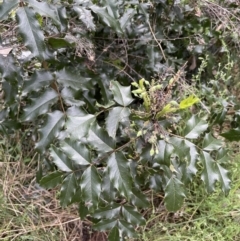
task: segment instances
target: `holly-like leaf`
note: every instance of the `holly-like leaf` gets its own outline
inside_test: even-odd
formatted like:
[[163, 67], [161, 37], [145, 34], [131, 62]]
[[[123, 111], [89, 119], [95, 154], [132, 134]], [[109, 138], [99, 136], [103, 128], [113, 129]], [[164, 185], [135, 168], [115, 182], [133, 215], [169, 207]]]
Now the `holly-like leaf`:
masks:
[[131, 87], [129, 86], [125, 87], [121, 85], [116, 81], [111, 81], [111, 89], [114, 95], [114, 99], [118, 104], [126, 107], [127, 106], [134, 100], [131, 95]]
[[146, 196], [147, 195], [145, 195], [141, 192], [139, 191], [141, 190], [138, 190], [134, 188], [133, 188], [130, 195], [130, 202], [135, 206], [139, 208], [145, 208], [149, 206], [149, 202]]
[[183, 204], [185, 196], [185, 190], [182, 182], [179, 180], [173, 175], [169, 180], [165, 188], [165, 195], [164, 199], [167, 210], [171, 212], [175, 212], [180, 209]]
[[110, 179], [112, 182], [114, 186], [120, 193], [126, 197], [129, 195], [132, 189], [132, 182], [130, 174], [129, 166], [128, 165], [128, 161], [124, 155], [120, 152], [116, 152], [111, 154], [108, 159], [107, 164]]
[[218, 179], [218, 175], [216, 169], [216, 164], [215, 162], [210, 155], [210, 154], [204, 151], [203, 151], [200, 156], [200, 160], [202, 161], [203, 165], [203, 171], [201, 175], [201, 178], [204, 182], [206, 186], [206, 188], [209, 193], [214, 191], [215, 189], [215, 183]]
[[159, 164], [163, 164], [169, 166], [170, 164], [170, 158], [173, 151], [173, 146], [165, 141], [166, 140], [161, 140], [157, 143], [159, 144], [157, 146], [158, 152], [155, 156], [154, 160], [156, 160]]
[[48, 3], [44, 2], [40, 2], [33, 0], [25, 0], [26, 3], [27, 1], [32, 8], [39, 14], [43, 16], [49, 17], [50, 18], [58, 25], [60, 25], [61, 24], [58, 18], [58, 16], [56, 12], [55, 6], [51, 5]]
[[102, 178], [102, 188], [101, 199], [102, 199], [108, 202], [112, 202], [116, 197], [117, 191], [114, 187], [111, 181], [107, 172], [108, 171], [104, 171], [104, 174]]
[[222, 136], [228, 140], [231, 141], [240, 141], [240, 128], [235, 128], [237, 129], [231, 129], [230, 131], [220, 134]]
[[40, 180], [40, 185], [45, 188], [47, 189], [51, 189], [56, 187], [58, 184], [62, 183], [63, 177], [62, 178], [63, 174], [63, 173], [58, 171], [51, 173], [44, 177]]
[[23, 97], [24, 96], [26, 95], [32, 91], [38, 91], [42, 88], [50, 85], [54, 79], [53, 75], [48, 71], [35, 71], [33, 75], [31, 76], [29, 80], [24, 80], [23, 88], [22, 93]]
[[69, 136], [73, 138], [81, 140], [80, 139], [85, 136], [86, 136], [90, 128], [90, 127], [95, 120], [95, 116], [94, 115], [86, 114], [82, 116], [70, 116], [70, 114], [67, 118], [66, 127], [66, 134], [67, 132]]
[[90, 84], [91, 83], [92, 83], [91, 79], [89, 78], [82, 77], [76, 69], [65, 68], [61, 70], [56, 72], [56, 79], [59, 84], [61, 84], [66, 87], [71, 87], [74, 89], [78, 90], [82, 89], [87, 90], [92, 87]]
[[114, 204], [111, 204], [103, 208], [99, 208], [98, 211], [97, 209], [93, 215], [94, 218], [101, 219], [111, 219], [119, 217], [121, 209], [121, 205], [116, 203], [112, 203]]
[[107, 12], [105, 7], [100, 7], [95, 5], [91, 5], [93, 6], [90, 6], [90, 9], [101, 18], [104, 23], [110, 27], [112, 27], [117, 33], [121, 34], [122, 32], [122, 30], [118, 21], [118, 20], [109, 15], [109, 13]]
[[123, 240], [121, 239], [118, 227], [114, 227], [114, 229], [113, 227], [109, 233], [108, 238], [109, 241], [119, 241]]
[[46, 122], [43, 127], [44, 128], [39, 129], [40, 135], [40, 139], [36, 144], [35, 148], [40, 151], [43, 152], [45, 148], [49, 146], [49, 145], [53, 140], [53, 139], [57, 137], [60, 132], [60, 130], [63, 126], [64, 122], [64, 115], [62, 112], [58, 111], [53, 111], [55, 112], [49, 113], [47, 114], [47, 118]]
[[75, 173], [70, 173], [63, 181], [60, 193], [60, 202], [61, 206], [65, 207], [70, 204], [73, 197], [76, 191], [77, 187], [77, 181], [75, 175]]
[[53, 159], [53, 161], [60, 170], [66, 172], [71, 172], [73, 170], [73, 166], [71, 160], [67, 158], [67, 156], [54, 146], [53, 145], [50, 149], [50, 154]]
[[3, 1], [0, 6], [0, 20], [3, 20], [7, 18], [9, 13], [15, 8], [18, 6], [19, 1], [17, 0], [3, 0]]
[[180, 102], [179, 107], [181, 109], [185, 109], [190, 107], [196, 103], [197, 103], [201, 100], [199, 98], [193, 95], [190, 96]]
[[88, 144], [92, 146], [100, 153], [105, 153], [113, 150], [115, 146], [115, 142], [113, 140], [107, 133], [103, 128], [99, 127], [96, 122], [91, 126], [88, 133], [87, 140]]
[[50, 37], [49, 39], [48, 37], [48, 44], [54, 49], [58, 49], [63, 48], [72, 47], [76, 44], [72, 43], [70, 43], [67, 39], [63, 38]]
[[51, 105], [52, 105], [58, 100], [58, 96], [57, 92], [51, 89], [48, 89], [40, 96], [39, 97], [32, 100], [32, 104], [24, 109], [24, 112], [21, 118], [22, 121], [29, 121], [35, 119], [36, 117], [45, 113], [48, 112], [49, 109]]
[[215, 138], [210, 134], [212, 133], [207, 133], [204, 138], [203, 141], [203, 145], [202, 149], [205, 151], [211, 151], [220, 149], [223, 144], [223, 142], [222, 141]]
[[88, 149], [85, 145], [80, 143], [79, 141], [71, 139], [65, 139], [65, 140], [60, 142], [61, 149], [64, 151], [67, 156], [77, 164], [80, 165], [88, 165], [91, 163], [90, 154]]
[[44, 36], [38, 21], [37, 20], [35, 16], [35, 14], [33, 10], [27, 7], [22, 7], [17, 10], [17, 20], [19, 28], [19, 32], [23, 39], [24, 43], [26, 46], [32, 53], [34, 57], [37, 57], [42, 60], [47, 59], [49, 58], [49, 54], [46, 47], [44, 40]]
[[126, 221], [132, 224], [133, 225], [143, 225], [147, 222], [145, 220], [139, 212], [137, 212], [137, 209], [131, 206], [127, 205], [123, 205], [122, 210], [122, 214]]
[[97, 169], [93, 166], [90, 166], [83, 172], [80, 185], [81, 187], [82, 194], [82, 198], [88, 206], [91, 206], [96, 207], [98, 203], [99, 198], [101, 191], [101, 180], [98, 173]]
[[119, 19], [121, 27], [124, 31], [125, 29], [128, 23], [129, 25], [130, 23], [130, 21], [129, 20], [135, 15], [136, 11], [137, 10], [133, 8], [130, 8], [126, 9], [124, 13], [120, 19], [120, 21]]
[[187, 121], [186, 126], [183, 132], [186, 138], [193, 139], [197, 139], [201, 133], [203, 133], [208, 127], [208, 125], [206, 121], [201, 119], [195, 115], [194, 115]]
[[119, 125], [119, 123], [123, 122], [127, 120], [128, 120], [130, 114], [130, 110], [128, 108], [122, 107], [115, 107], [109, 111], [108, 117], [106, 119], [106, 129], [109, 135], [110, 136], [115, 139], [117, 130]]
[[76, 13], [78, 14], [79, 18], [85, 25], [89, 30], [95, 31], [96, 27], [93, 21], [93, 17], [90, 10], [86, 9], [85, 7], [79, 6], [74, 6], [73, 8]]
[[121, 218], [118, 222], [118, 226], [120, 233], [121, 237], [137, 237], [137, 235], [131, 223], [129, 223], [122, 219]]
[[230, 185], [231, 181], [228, 176], [228, 174], [229, 172], [225, 169], [218, 163], [216, 163], [216, 169], [218, 173], [218, 179], [220, 183], [222, 190], [225, 194], [227, 196], [230, 190]]
[[174, 149], [174, 153], [179, 156], [179, 158], [184, 160], [184, 159], [188, 158], [187, 157], [188, 152], [189, 154], [190, 148], [187, 144], [186, 146], [185, 140], [175, 137], [171, 137], [168, 142], [173, 145]]
[[93, 229], [100, 231], [104, 231], [109, 230], [115, 227], [115, 225], [116, 227], [118, 223], [118, 219], [109, 219], [111, 220], [107, 219], [108, 220], [104, 219], [100, 221], [97, 224], [93, 225]]

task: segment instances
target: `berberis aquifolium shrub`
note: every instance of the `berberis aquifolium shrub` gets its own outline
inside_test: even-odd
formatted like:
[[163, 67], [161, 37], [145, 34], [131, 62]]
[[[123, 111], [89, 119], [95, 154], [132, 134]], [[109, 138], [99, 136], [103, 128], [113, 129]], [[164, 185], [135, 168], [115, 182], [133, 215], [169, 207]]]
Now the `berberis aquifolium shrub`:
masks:
[[[149, 207], [148, 192], [163, 193], [165, 206], [171, 213], [179, 210], [183, 205], [188, 185], [199, 170], [208, 192], [213, 192], [217, 181], [226, 196], [230, 188], [230, 180], [224, 166], [228, 160], [223, 140], [215, 137], [212, 132], [212, 127], [216, 124], [223, 125], [226, 116], [228, 104], [232, 100], [227, 93], [219, 94], [219, 87], [217, 78], [210, 81], [203, 78], [208, 77], [206, 56], [210, 56], [212, 63], [214, 56], [206, 42], [217, 43], [224, 44], [224, 37], [212, 25], [209, 16], [199, 13], [200, 9], [190, 5], [161, 0], [150, 2], [146, 1], [88, 0], [65, 1], [3, 0], [0, 7], [1, 33], [2, 44], [12, 47], [12, 52], [6, 56], [0, 55], [0, 68], [4, 101], [1, 111], [1, 131], [7, 134], [28, 124], [33, 128], [33, 136], [36, 142], [35, 147], [42, 159], [42, 166], [46, 163], [53, 168], [48, 174], [40, 168], [38, 179], [43, 187], [48, 188], [61, 187], [59, 197], [62, 207], [78, 202], [80, 218], [90, 218], [94, 223], [94, 230], [109, 230], [109, 240], [121, 240], [125, 237], [135, 237], [135, 227], [144, 224], [143, 210]], [[222, 135], [229, 139], [234, 138], [237, 128]], [[186, 79], [187, 74], [193, 75], [195, 70], [196, 78]], [[201, 67], [198, 60], [199, 56], [203, 56]]]

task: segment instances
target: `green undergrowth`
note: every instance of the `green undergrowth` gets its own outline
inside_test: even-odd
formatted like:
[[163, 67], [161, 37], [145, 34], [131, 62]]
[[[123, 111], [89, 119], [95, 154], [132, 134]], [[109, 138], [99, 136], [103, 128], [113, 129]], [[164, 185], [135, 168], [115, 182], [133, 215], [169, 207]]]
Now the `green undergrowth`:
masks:
[[240, 180], [239, 176], [240, 168], [240, 154], [237, 154], [233, 159], [230, 169], [232, 176], [232, 180], [231, 191], [226, 198], [219, 189], [210, 196], [206, 194], [203, 185], [194, 183], [191, 189], [192, 194], [191, 199], [186, 200], [184, 207], [178, 212], [174, 214], [169, 213], [163, 217], [160, 211], [158, 214], [154, 214], [145, 227], [141, 232], [141, 237], [137, 240], [146, 241], [217, 241], [236, 241], [240, 240], [240, 231], [239, 227], [240, 219]]

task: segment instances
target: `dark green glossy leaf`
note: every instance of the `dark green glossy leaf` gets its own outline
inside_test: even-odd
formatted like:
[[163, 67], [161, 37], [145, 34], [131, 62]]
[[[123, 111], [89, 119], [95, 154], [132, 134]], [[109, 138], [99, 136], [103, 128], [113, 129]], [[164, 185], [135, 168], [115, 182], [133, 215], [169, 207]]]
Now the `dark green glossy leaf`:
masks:
[[65, 139], [65, 140], [60, 142], [61, 149], [64, 151], [67, 156], [77, 164], [80, 165], [88, 165], [91, 163], [90, 154], [88, 148], [84, 145], [79, 142], [79, 141], [71, 139]]
[[165, 195], [164, 199], [167, 210], [171, 212], [175, 212], [180, 209], [183, 204], [185, 196], [185, 190], [182, 182], [179, 180], [173, 175], [169, 180], [165, 188]]
[[39, 129], [40, 135], [40, 139], [36, 144], [35, 148], [41, 152], [43, 152], [46, 147], [48, 147], [53, 140], [55, 138], [59, 135], [60, 131], [63, 126], [64, 122], [64, 115], [62, 112], [58, 111], [53, 111], [55, 112], [49, 113], [47, 115], [47, 119], [45, 123], [44, 124], [43, 128]]
[[23, 88], [22, 93], [23, 96], [27, 95], [29, 92], [34, 91], [38, 91], [42, 88], [50, 85], [54, 79], [52, 74], [48, 71], [35, 71], [33, 75], [31, 76], [29, 80], [24, 80]]
[[180, 157], [178, 158], [185, 160], [190, 150], [190, 147], [187, 145], [186, 144], [185, 140], [181, 139], [177, 137], [171, 137], [168, 142], [173, 145], [174, 149], [174, 153]]
[[73, 197], [76, 191], [77, 187], [77, 183], [76, 178], [74, 173], [70, 173], [63, 181], [60, 193], [60, 202], [61, 206], [65, 207], [66, 206], [70, 204]]
[[223, 144], [223, 142], [222, 141], [215, 138], [210, 134], [212, 133], [207, 133], [204, 138], [203, 141], [203, 145], [202, 149], [205, 151], [211, 151], [220, 149]]
[[119, 124], [120, 123], [125, 121], [129, 119], [130, 111], [128, 108], [122, 107], [115, 107], [109, 111], [108, 117], [106, 119], [106, 129], [109, 135], [110, 136], [115, 139], [116, 138], [116, 134]]
[[44, 2], [40, 2], [33, 0], [25, 0], [26, 3], [27, 1], [32, 8], [33, 6], [33, 8], [38, 14], [51, 18], [56, 24], [60, 25], [61, 23], [59, 21], [58, 16], [56, 12], [55, 6], [51, 5], [48, 3]]
[[19, 32], [23, 39], [24, 43], [26, 46], [32, 53], [34, 57], [37, 57], [42, 60], [47, 59], [49, 58], [49, 54], [46, 47], [44, 40], [44, 36], [38, 21], [37, 20], [33, 11], [33, 10], [27, 7], [22, 7], [17, 10], [17, 19], [19, 28]]
[[105, 170], [102, 180], [102, 188], [101, 199], [102, 199], [108, 202], [112, 202], [116, 197], [117, 190], [114, 187], [111, 181], [107, 172]]
[[127, 205], [123, 205], [122, 210], [122, 214], [124, 218], [125, 218], [127, 222], [131, 223], [133, 225], [144, 225], [146, 222], [144, 218], [142, 216], [137, 210], [137, 209], [131, 206]]
[[79, 206], [79, 210], [78, 208], [80, 218], [83, 220], [89, 213], [89, 211], [84, 202], [80, 201]]
[[73, 7], [74, 11], [78, 14], [80, 20], [84, 23], [87, 28], [93, 31], [95, 31], [96, 27], [93, 21], [93, 17], [90, 10], [86, 9], [85, 7], [79, 6], [75, 6]]
[[204, 182], [206, 186], [207, 191], [209, 192], [213, 192], [215, 189], [215, 183], [218, 179], [218, 175], [216, 169], [216, 164], [214, 160], [212, 158], [209, 153], [203, 151], [200, 156], [200, 160], [202, 161], [203, 165], [203, 171], [201, 175], [201, 178]]
[[228, 174], [229, 172], [220, 165], [221, 164], [216, 163], [216, 169], [218, 173], [218, 179], [220, 183], [222, 190], [225, 194], [227, 196], [230, 190], [230, 185], [231, 181], [228, 176]]
[[235, 128], [237, 129], [232, 129], [229, 131], [221, 134], [221, 136], [222, 136], [228, 140], [231, 141], [240, 141], [240, 128]]
[[141, 191], [134, 188], [133, 188], [131, 192], [130, 199], [131, 203], [135, 206], [139, 208], [145, 208], [149, 206], [149, 202], [146, 196], [147, 195], [144, 195]]
[[47, 189], [51, 189], [56, 187], [57, 185], [62, 183], [63, 177], [62, 179], [63, 173], [61, 172], [57, 171], [52, 173], [44, 177], [40, 180], [40, 185], [45, 188]]
[[96, 207], [98, 203], [100, 194], [101, 192], [101, 180], [100, 178], [97, 170], [94, 166], [90, 166], [83, 172], [80, 185], [81, 187], [82, 194], [82, 198], [84, 201], [86, 205]]
[[71, 87], [74, 89], [78, 90], [83, 89], [87, 89], [92, 87], [88, 85], [91, 83], [90, 78], [88, 78], [82, 77], [76, 69], [65, 68], [61, 70], [56, 72], [56, 79], [58, 83], [64, 85], [62, 86]]
[[54, 146], [53, 145], [50, 149], [50, 154], [53, 159], [53, 161], [61, 171], [67, 172], [71, 172], [73, 170], [73, 166], [71, 160], [67, 158], [68, 157], [64, 154], [58, 149]]
[[4, 20], [4, 19], [8, 18], [9, 13], [15, 8], [18, 6], [19, 2], [18, 0], [3, 0], [3, 1], [0, 6], [0, 20]]
[[129, 9], [126, 9], [124, 13], [120, 19], [119, 21], [122, 29], [125, 30], [126, 27], [129, 23], [130, 25], [130, 20], [136, 13], [136, 9], [132, 8], [127, 8]]
[[109, 219], [105, 220], [104, 219], [100, 221], [97, 224], [93, 225], [93, 229], [100, 231], [110, 230], [111, 229], [115, 227], [118, 223], [118, 219], [113, 219], [107, 220]]
[[104, 23], [110, 27], [111, 27], [118, 33], [122, 33], [122, 30], [119, 23], [117, 19], [115, 19], [108, 14], [108, 12], [107, 12], [105, 7], [100, 7], [96, 5], [93, 5], [89, 8], [100, 17]]
[[131, 87], [129, 86], [125, 87], [120, 85], [117, 81], [111, 81], [111, 89], [114, 95], [114, 99], [118, 104], [126, 107], [127, 106], [134, 100], [131, 95]]
[[198, 116], [194, 115], [187, 121], [186, 126], [183, 133], [184, 133], [185, 137], [191, 139], [197, 139], [201, 133], [203, 133], [208, 127], [208, 125], [206, 121], [199, 118]]
[[112, 228], [110, 232], [109, 231], [108, 240], [111, 241], [121, 241], [119, 230], [117, 227], [113, 227], [115, 228]]
[[88, 134], [87, 139], [88, 144], [92, 146], [100, 153], [105, 153], [113, 150], [115, 146], [115, 143], [111, 137], [109, 137], [109, 136], [105, 130], [97, 125], [97, 123], [94, 123], [89, 130]]
[[108, 207], [100, 208], [98, 210], [97, 209], [93, 215], [93, 217], [97, 218], [98, 219], [111, 219], [119, 217], [121, 209], [121, 205], [116, 203], [114, 203], [107, 206]]
[[120, 152], [115, 152], [117, 153], [112, 153], [109, 157], [107, 162], [107, 166], [109, 171], [109, 176], [114, 186], [120, 193], [126, 197], [129, 195], [132, 189], [132, 182], [130, 174], [129, 166], [128, 165], [128, 161], [124, 155]]
[[94, 115], [86, 114], [87, 115], [79, 116], [70, 116], [70, 114], [67, 118], [66, 127], [66, 131], [70, 137], [81, 140], [80, 139], [88, 134], [90, 127], [95, 120], [95, 116]]
[[124, 220], [120, 219], [118, 222], [118, 227], [120, 231], [121, 236], [124, 237], [137, 237], [137, 235], [131, 223], [129, 223]]
[[161, 140], [158, 142], [157, 149], [158, 147], [158, 152], [155, 156], [154, 160], [156, 160], [159, 164], [163, 164], [169, 166], [170, 164], [170, 158], [172, 154], [173, 150], [173, 146], [165, 141], [166, 140]]
[[32, 100], [32, 104], [24, 109], [24, 112], [21, 118], [22, 121], [29, 121], [34, 119], [38, 116], [44, 114], [49, 110], [50, 106], [54, 104], [58, 100], [58, 96], [57, 92], [51, 89], [47, 89], [40, 97], [33, 99]]

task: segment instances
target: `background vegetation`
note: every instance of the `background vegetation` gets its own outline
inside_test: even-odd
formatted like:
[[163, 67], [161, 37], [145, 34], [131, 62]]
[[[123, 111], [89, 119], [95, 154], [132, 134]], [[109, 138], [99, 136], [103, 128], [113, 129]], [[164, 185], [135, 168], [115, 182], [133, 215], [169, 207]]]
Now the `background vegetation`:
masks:
[[[51, 240], [50, 232], [53, 237], [59, 236], [59, 240], [106, 240], [121, 240], [127, 237], [136, 240], [238, 240], [237, 222], [238, 218], [238, 163], [234, 153], [239, 149], [227, 141], [239, 141], [238, 59], [239, 53], [239, 3], [235, 1], [128, 1], [105, 0], [101, 1], [62, 1], [4, 0], [0, 6], [1, 34], [0, 66], [2, 94], [1, 99], [0, 126], [3, 137], [2, 147], [2, 206], [4, 217], [2, 224], [2, 240], [30, 240], [40, 234], [43, 240]], [[230, 169], [233, 182], [229, 198], [224, 198], [230, 191]], [[206, 193], [214, 193], [210, 198], [206, 197]], [[92, 230], [103, 231], [102, 234]], [[57, 199], [63, 208], [59, 207]]]

